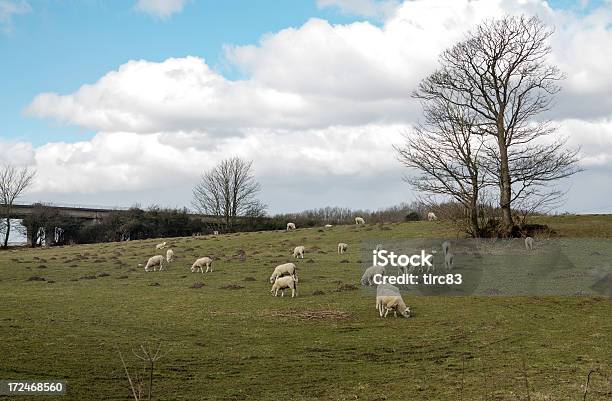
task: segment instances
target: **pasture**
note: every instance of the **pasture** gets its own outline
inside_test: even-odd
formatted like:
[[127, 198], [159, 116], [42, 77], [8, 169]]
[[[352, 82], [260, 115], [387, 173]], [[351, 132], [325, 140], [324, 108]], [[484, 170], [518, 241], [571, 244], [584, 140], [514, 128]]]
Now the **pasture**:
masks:
[[[133, 373], [143, 367], [130, 351], [144, 342], [162, 341], [162, 357], [154, 373], [154, 400], [528, 400], [581, 400], [588, 371], [599, 367], [604, 375], [592, 375], [588, 400], [603, 400], [612, 398], [612, 300], [598, 296], [534, 297], [485, 296], [455, 297], [403, 297], [415, 313], [413, 318], [378, 318], [373, 299], [358, 289], [362, 256], [359, 248], [363, 240], [383, 238], [456, 237], [456, 232], [442, 222], [415, 222], [410, 223], [302, 229], [290, 232], [262, 232], [165, 239], [176, 254], [176, 261], [160, 272], [145, 273], [137, 264], [158, 253], [154, 248], [160, 239], [40, 249], [16, 249], [0, 253], [0, 379], [66, 379], [68, 390], [65, 400], [130, 400], [131, 394], [117, 350], [121, 351]], [[560, 235], [612, 238], [612, 216], [543, 217]], [[272, 298], [268, 279], [275, 265], [291, 261], [295, 245], [306, 245], [305, 258], [296, 262], [299, 270], [299, 297]], [[213, 274], [190, 273], [191, 262], [202, 255], [215, 257]], [[339, 256], [336, 251], [337, 242], [349, 243], [348, 252]], [[612, 248], [600, 251], [611, 261]], [[37, 395], [36, 400], [57, 399]]]

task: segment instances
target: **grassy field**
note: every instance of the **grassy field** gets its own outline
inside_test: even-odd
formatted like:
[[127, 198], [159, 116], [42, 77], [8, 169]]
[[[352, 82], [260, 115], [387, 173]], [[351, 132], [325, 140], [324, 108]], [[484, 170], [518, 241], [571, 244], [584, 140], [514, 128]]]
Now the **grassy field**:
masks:
[[[156, 240], [0, 252], [0, 379], [66, 379], [69, 388], [65, 400], [130, 400], [130, 389], [117, 351], [121, 351], [133, 373], [143, 367], [130, 351], [144, 342], [162, 341], [162, 357], [155, 371], [154, 400], [458, 400], [582, 400], [587, 372], [598, 367], [604, 375], [592, 375], [588, 400], [612, 400], [612, 301], [607, 297], [585, 296], [549, 297], [404, 297], [415, 314], [411, 319], [379, 318], [372, 298], [356, 287], [361, 273], [361, 242], [388, 238], [455, 237], [455, 231], [439, 222], [417, 222], [390, 225], [340, 226], [329, 229], [299, 229], [293, 232], [262, 232], [202, 237], [167, 239], [178, 259], [164, 271], [146, 273], [136, 265], [155, 253]], [[305, 259], [298, 261], [300, 297], [271, 298], [268, 278], [275, 265], [292, 260], [291, 251], [296, 244], [308, 247]], [[563, 236], [612, 237], [612, 216], [541, 218]], [[191, 273], [189, 268], [195, 257], [214, 256], [216, 269], [210, 274]], [[347, 255], [336, 254], [336, 243], [347, 242], [350, 246]], [[611, 262], [612, 248], [601, 251]], [[57, 399], [38, 395], [34, 400]], [[36, 275], [46, 281], [28, 281]], [[205, 284], [200, 288], [192, 288], [197, 281]]]

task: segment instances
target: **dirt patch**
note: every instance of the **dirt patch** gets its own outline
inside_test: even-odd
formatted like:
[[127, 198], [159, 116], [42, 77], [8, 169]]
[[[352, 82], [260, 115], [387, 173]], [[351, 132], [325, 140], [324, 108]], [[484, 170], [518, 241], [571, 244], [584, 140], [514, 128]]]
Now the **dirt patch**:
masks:
[[339, 283], [335, 291], [338, 292], [353, 291], [358, 289], [358, 287], [356, 285], [347, 283]]
[[94, 275], [85, 275], [87, 276], [83, 276], [78, 279], [89, 280], [96, 279], [98, 278]]
[[157, 282], [152, 282], [154, 283], [150, 283], [149, 286], [161, 286], [161, 284]]
[[350, 261], [346, 259], [344, 259], [339, 262], [340, 263], [350, 263]]
[[123, 276], [118, 276], [117, 279], [126, 279], [129, 277], [126, 275], [121, 275]]
[[38, 276], [33, 276], [29, 277], [26, 281], [46, 281], [46, 279], [42, 277]]
[[325, 295], [325, 292], [321, 290], [317, 290], [313, 291], [312, 295], [317, 296], [321, 295]]
[[294, 318], [302, 320], [332, 320], [337, 321], [350, 319], [350, 315], [346, 312], [338, 310], [320, 309], [307, 309], [305, 310], [271, 310], [265, 311], [261, 314], [267, 317], [277, 317]]
[[189, 288], [196, 289], [202, 288], [205, 284], [201, 282], [196, 282], [189, 287]]
[[41, 269], [45, 269], [48, 267], [45, 265], [39, 265], [38, 268]]
[[103, 273], [99, 273], [98, 276], [99, 277], [107, 277], [111, 275], [105, 272], [101, 272]]
[[250, 282], [256, 281], [256, 278], [251, 276], [247, 277], [245, 277], [243, 281]]
[[235, 290], [244, 289], [245, 287], [240, 285], [234, 284], [230, 284], [223, 286], [219, 287], [220, 289], [224, 289]]

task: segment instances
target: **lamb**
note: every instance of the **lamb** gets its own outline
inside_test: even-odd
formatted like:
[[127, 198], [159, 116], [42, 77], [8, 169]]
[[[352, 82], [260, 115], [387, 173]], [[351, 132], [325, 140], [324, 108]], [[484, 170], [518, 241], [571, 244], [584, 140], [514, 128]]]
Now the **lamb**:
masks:
[[288, 224], [287, 222], [286, 230], [288, 231], [295, 230], [296, 228], [296, 227], [295, 223], [289, 222]]
[[355, 224], [358, 225], [363, 225], [365, 224], [365, 220], [361, 217], [356, 217], [355, 220]]
[[348, 244], [344, 243], [338, 243], [337, 250], [337, 252], [340, 254], [344, 254], [347, 250], [348, 248]]
[[330, 224], [327, 224], [323, 227], [328, 228], [334, 227]]
[[397, 317], [398, 311], [403, 317], [409, 318], [411, 313], [410, 309], [405, 303], [400, 295], [384, 295], [378, 296], [377, 294], [376, 302], [377, 308], [379, 312], [380, 317], [387, 317], [387, 315], [392, 309], [394, 312], [394, 316]]
[[293, 255], [294, 258], [297, 258], [301, 256], [302, 260], [304, 257], [305, 247], [303, 246], [298, 246], [294, 248]]
[[530, 251], [533, 250], [533, 246], [534, 240], [532, 237], [526, 237], [525, 240], [525, 245], [526, 249]]
[[161, 255], [156, 255], [149, 258], [146, 265], [144, 267], [145, 272], [149, 272], [151, 268], [156, 272], [156, 268], [159, 264], [159, 271], [163, 270], [163, 265], [164, 257]]
[[378, 266], [374, 265], [365, 270], [364, 273], [361, 278], [361, 285], [365, 286], [368, 285], [373, 285], [374, 283], [373, 279], [375, 275], [379, 274], [384, 275], [386, 269], [382, 266]]
[[399, 296], [400, 292], [399, 288], [395, 286], [390, 284], [385, 283], [383, 284], [379, 284], [377, 287], [377, 298], [376, 309], [378, 310], [379, 308], [378, 297], [387, 296]]
[[175, 257], [174, 253], [172, 249], [168, 249], [166, 253], [166, 261], [169, 263], [173, 262]]
[[272, 286], [271, 293], [276, 297], [280, 289], [282, 298], [284, 295], [284, 290], [290, 288], [292, 292], [292, 299], [297, 295], [297, 281], [295, 277], [291, 276], [284, 276], [276, 279]]
[[165, 241], [161, 243], [156, 245], [156, 249], [164, 249], [166, 247], [167, 243], [166, 241]]
[[445, 257], [445, 267], [447, 270], [451, 270], [453, 269], [454, 259], [454, 254], [449, 251], [444, 257]]
[[197, 272], [199, 269], [203, 274], [204, 272], [204, 267], [206, 267], [206, 272], [211, 272], [213, 271], [212, 262], [213, 262], [212, 258], [208, 257], [204, 257], [197, 259], [193, 264], [191, 268], [191, 272]]
[[442, 247], [443, 255], [445, 256], [450, 252], [451, 248], [451, 242], [449, 241], [445, 241], [442, 243]]
[[291, 263], [286, 263], [277, 266], [274, 270], [270, 278], [270, 283], [272, 284], [280, 277], [288, 275], [295, 278], [296, 282], [298, 281], [297, 274], [297, 270], [295, 264]]
[[429, 221], [434, 221], [438, 219], [436, 215], [432, 212], [429, 212], [427, 215], [428, 222]]

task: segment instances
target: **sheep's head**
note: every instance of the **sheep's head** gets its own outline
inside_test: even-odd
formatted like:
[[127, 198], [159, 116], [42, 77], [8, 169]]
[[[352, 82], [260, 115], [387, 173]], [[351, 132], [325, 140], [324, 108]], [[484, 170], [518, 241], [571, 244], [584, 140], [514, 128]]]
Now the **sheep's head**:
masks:
[[270, 283], [273, 284], [276, 280], [276, 276], [274, 275], [273, 274], [270, 278]]
[[403, 312], [402, 315], [407, 318], [409, 318], [411, 315], [410, 307], [407, 306]]
[[197, 271], [197, 267], [193, 266], [191, 268], [191, 272], [196, 272]]

